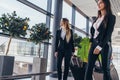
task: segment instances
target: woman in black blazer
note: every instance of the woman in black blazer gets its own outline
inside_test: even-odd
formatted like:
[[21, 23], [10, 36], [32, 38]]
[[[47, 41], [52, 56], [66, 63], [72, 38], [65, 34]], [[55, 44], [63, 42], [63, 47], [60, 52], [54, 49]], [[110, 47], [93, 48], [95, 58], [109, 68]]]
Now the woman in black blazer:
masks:
[[64, 71], [63, 80], [67, 80], [67, 78], [69, 70], [70, 61], [72, 54], [73, 56], [74, 50], [74, 44], [73, 37], [73, 33], [69, 26], [69, 22], [68, 19], [64, 18], [62, 18], [60, 25], [61, 26], [59, 30], [57, 30], [56, 37], [56, 42], [55, 46], [56, 44], [55, 49], [55, 56], [57, 59], [57, 66], [58, 76], [58, 80], [62, 80], [62, 68], [61, 68], [63, 57], [64, 59]]
[[88, 64], [85, 77], [85, 80], [92, 80], [92, 75], [94, 66], [99, 54], [101, 54], [102, 60], [103, 76], [103, 80], [111, 80], [110, 73], [110, 60], [112, 52], [111, 41], [111, 37], [114, 27], [116, 18], [112, 13], [111, 9], [110, 2], [109, 0], [98, 0], [98, 15], [97, 19], [93, 22], [91, 29], [91, 38], [90, 40], [92, 44], [91, 45], [90, 52], [89, 50]]

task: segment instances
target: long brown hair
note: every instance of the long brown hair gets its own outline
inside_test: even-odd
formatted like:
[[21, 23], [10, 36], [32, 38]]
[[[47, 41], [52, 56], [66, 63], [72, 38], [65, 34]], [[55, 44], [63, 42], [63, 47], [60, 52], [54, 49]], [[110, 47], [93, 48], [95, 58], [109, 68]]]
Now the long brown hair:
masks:
[[65, 26], [66, 30], [66, 37], [68, 43], [69, 41], [71, 36], [70, 27], [69, 20], [66, 18], [62, 18], [62, 21]]
[[[102, 0], [105, 5], [106, 14], [104, 18], [104, 21], [103, 21], [106, 29], [107, 26], [108, 20], [109, 15], [112, 15], [111, 5], [109, 0]], [[98, 17], [101, 17], [102, 15], [100, 10], [98, 10]]]

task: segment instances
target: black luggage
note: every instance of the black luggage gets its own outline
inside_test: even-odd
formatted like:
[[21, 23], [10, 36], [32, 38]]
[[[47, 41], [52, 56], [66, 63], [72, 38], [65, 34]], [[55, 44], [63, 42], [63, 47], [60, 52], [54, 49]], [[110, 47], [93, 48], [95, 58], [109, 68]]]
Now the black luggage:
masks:
[[82, 60], [79, 60], [81, 59], [76, 56], [74, 56], [71, 60], [70, 68], [73, 76], [74, 78], [74, 80], [84, 80], [85, 73], [87, 64], [86, 62], [82, 62]]

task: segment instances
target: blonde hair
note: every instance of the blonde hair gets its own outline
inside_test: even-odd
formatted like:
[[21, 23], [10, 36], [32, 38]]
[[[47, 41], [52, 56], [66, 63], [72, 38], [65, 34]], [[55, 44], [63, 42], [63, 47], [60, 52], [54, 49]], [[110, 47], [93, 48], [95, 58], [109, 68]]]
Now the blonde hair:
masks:
[[65, 26], [66, 30], [66, 38], [67, 42], [69, 42], [71, 37], [71, 32], [69, 22], [70, 21], [66, 18], [62, 18], [62, 21]]

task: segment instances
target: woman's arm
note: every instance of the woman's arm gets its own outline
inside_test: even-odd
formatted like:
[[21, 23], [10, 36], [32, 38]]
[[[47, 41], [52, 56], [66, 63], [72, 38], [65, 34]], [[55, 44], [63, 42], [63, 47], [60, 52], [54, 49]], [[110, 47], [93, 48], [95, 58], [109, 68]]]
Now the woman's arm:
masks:
[[91, 33], [90, 40], [91, 44], [93, 41], [94, 31], [93, 27], [91, 27], [90, 32]]
[[59, 40], [58, 31], [57, 29], [56, 36], [55, 47], [55, 52], [58, 52], [58, 46]]
[[72, 44], [72, 52], [74, 53], [75, 52], [74, 45], [73, 33], [72, 29], [71, 32], [71, 36], [72, 42], [71, 40]]

